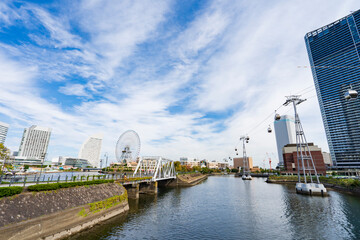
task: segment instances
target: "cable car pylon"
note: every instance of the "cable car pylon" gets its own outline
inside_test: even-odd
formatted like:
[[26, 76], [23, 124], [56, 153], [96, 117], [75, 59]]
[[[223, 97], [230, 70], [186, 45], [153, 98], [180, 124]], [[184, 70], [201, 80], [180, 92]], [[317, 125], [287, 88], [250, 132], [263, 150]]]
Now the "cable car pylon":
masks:
[[[294, 108], [295, 116], [296, 141], [297, 151], [297, 159], [298, 181], [296, 184], [296, 192], [301, 194], [316, 195], [320, 195], [324, 196], [327, 192], [327, 191], [323, 184], [320, 183], [319, 179], [314, 162], [303, 130], [297, 110], [296, 106], [303, 102], [307, 99], [300, 99], [300, 95], [292, 95], [290, 96], [286, 96], [287, 99], [283, 106], [286, 106], [292, 103]], [[312, 172], [316, 178], [316, 183], [313, 183]], [[310, 183], [307, 182], [307, 176], [310, 176]], [[301, 178], [302, 174], [304, 183]]]

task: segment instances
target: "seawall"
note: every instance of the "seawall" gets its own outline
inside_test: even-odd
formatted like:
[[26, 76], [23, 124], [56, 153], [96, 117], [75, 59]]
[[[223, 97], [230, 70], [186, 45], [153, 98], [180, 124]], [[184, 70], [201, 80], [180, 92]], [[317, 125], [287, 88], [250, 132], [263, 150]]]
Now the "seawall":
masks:
[[167, 186], [192, 186], [196, 185], [200, 183], [208, 178], [208, 175], [203, 174], [199, 173], [195, 173], [193, 174], [189, 174], [177, 175], [177, 178], [168, 184]]
[[127, 212], [129, 208], [127, 198], [127, 193], [123, 186], [114, 183], [105, 184], [82, 186], [42, 192], [27, 192], [17, 195], [0, 199], [0, 239], [60, 239], [83, 230], [110, 218]]

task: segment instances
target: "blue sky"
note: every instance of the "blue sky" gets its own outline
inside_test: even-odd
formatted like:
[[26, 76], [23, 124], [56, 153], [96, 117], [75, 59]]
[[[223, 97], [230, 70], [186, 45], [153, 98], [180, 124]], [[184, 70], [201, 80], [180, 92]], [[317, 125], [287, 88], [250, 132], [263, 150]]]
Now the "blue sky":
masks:
[[[177, 160], [182, 156], [220, 160], [234, 155], [233, 150], [242, 134], [249, 133], [251, 139], [248, 152], [254, 159], [254, 165], [262, 165], [267, 153], [276, 153], [275, 136], [266, 132], [268, 125], [272, 123], [272, 117], [262, 121], [285, 101], [285, 95], [299, 92], [309, 99], [299, 109], [308, 140], [316, 143], [324, 150], [328, 149], [310, 69], [297, 67], [309, 65], [303, 37], [306, 33], [327, 24], [360, 8], [360, 2], [353, 0], [288, 0], [188, 1], [99, 1], [95, 0], [73, 1], [5, 1], [0, 2], [0, 121], [11, 124], [6, 144], [13, 152], [18, 149], [23, 129], [32, 125], [46, 126], [53, 129], [49, 149], [49, 159], [58, 156], [77, 156], [81, 144], [88, 136], [100, 132], [104, 133], [102, 153], [108, 152], [113, 160], [116, 140], [125, 130], [132, 129], [139, 133], [142, 144], [141, 155], [160, 155]], [[292, 113], [289, 108], [282, 108], [279, 113]]]

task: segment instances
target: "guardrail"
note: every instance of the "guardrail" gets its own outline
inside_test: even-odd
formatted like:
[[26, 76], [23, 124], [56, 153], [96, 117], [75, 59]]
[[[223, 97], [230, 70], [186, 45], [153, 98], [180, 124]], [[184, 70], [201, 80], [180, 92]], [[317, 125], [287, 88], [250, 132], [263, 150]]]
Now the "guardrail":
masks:
[[[30, 185], [51, 183], [68, 182], [82, 181], [86, 181], [102, 179], [114, 180], [119, 182], [123, 184], [128, 183], [128, 184], [133, 183], [137, 181], [151, 181], [151, 177], [146, 177], [141, 179], [137, 178], [134, 179], [133, 177], [129, 178], [124, 174], [97, 174], [99, 175], [91, 174], [86, 174], [82, 173], [78, 174], [64, 174], [62, 173], [60, 174], [31, 175], [23, 176], [16, 175], [10, 176], [0, 176], [0, 187], [9, 186], [22, 186], [24, 187]], [[135, 181], [131, 181], [132, 178]]]

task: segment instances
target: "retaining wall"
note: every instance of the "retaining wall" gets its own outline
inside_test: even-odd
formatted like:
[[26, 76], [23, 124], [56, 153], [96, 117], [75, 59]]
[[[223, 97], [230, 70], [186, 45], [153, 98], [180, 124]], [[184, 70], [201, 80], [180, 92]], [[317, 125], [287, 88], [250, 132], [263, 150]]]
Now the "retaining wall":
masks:
[[124, 213], [129, 209], [126, 190], [120, 185], [115, 183], [103, 184], [60, 189], [59, 190], [42, 192], [28, 192], [13, 196], [0, 199], [0, 239], [36, 239], [40, 238], [49, 239], [60, 239], [90, 227], [114, 216]]

